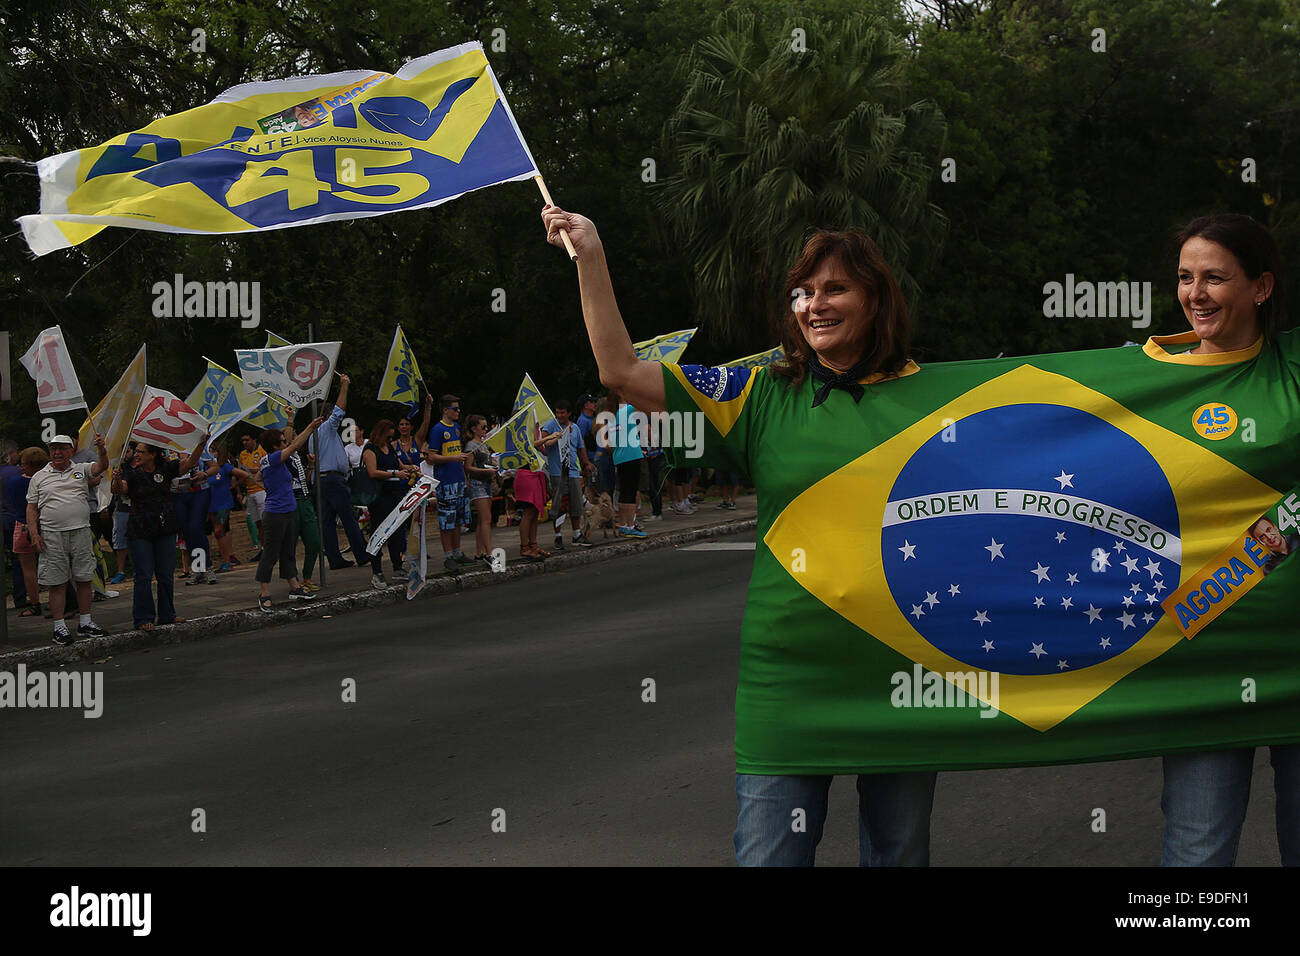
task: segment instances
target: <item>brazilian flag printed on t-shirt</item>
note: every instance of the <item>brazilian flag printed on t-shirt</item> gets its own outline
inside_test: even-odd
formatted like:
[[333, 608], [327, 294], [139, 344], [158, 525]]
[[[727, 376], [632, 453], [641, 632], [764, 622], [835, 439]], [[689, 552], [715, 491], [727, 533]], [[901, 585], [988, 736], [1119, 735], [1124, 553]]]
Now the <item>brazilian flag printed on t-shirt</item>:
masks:
[[[1300, 740], [1300, 636], [1293, 597], [1300, 587], [1300, 560], [1278, 562], [1250, 529], [1275, 504], [1286, 524], [1288, 492], [1300, 484], [1300, 338], [1285, 332], [1277, 345], [1214, 355], [1187, 355], [1194, 333], [1154, 338], [1143, 347], [905, 367], [899, 375], [869, 382], [859, 404], [841, 388], [815, 409], [810, 380], [793, 388], [764, 369], [663, 365], [668, 412], [703, 414], [703, 458], [679, 460], [748, 474], [757, 487], [759, 541], [743, 624], [735, 742], [739, 772], [813, 774], [973, 768], [1122, 758]], [[1216, 617], [1188, 639], [1188, 621], [1212, 606]], [[1236, 542], [1239, 559], [1212, 566]]]

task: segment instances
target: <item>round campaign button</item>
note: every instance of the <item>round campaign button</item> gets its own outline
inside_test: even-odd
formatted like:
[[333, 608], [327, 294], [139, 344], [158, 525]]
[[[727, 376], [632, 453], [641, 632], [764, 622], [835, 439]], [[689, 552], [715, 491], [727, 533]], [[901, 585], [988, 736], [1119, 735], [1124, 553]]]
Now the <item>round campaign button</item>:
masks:
[[1232, 408], [1222, 403], [1212, 402], [1200, 406], [1193, 414], [1192, 418], [1194, 431], [1204, 439], [1215, 441], [1225, 439], [1234, 433], [1238, 424], [1238, 416]]

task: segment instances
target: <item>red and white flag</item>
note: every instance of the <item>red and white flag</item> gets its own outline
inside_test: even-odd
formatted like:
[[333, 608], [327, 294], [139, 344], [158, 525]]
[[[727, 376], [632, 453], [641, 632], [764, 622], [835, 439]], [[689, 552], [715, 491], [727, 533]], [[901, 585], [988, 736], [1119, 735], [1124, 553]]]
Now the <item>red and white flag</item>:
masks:
[[33, 344], [20, 359], [21, 364], [36, 382], [38, 407], [41, 413], [63, 412], [74, 408], [87, 406], [60, 328], [56, 325], [41, 332]]
[[140, 441], [166, 447], [188, 454], [201, 442], [209, 427], [207, 420], [183, 401], [168, 391], [151, 387], [146, 385], [143, 392], [129, 436], [129, 441]]

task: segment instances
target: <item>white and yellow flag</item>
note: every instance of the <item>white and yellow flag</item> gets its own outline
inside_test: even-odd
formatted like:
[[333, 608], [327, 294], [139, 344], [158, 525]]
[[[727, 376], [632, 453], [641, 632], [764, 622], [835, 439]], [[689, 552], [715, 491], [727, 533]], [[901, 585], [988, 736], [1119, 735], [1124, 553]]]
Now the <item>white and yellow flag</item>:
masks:
[[419, 407], [420, 397], [418, 385], [424, 383], [414, 353], [399, 324], [389, 351], [384, 373], [377, 397], [378, 400], [402, 403], [408, 405], [409, 410], [408, 414], [413, 414]]
[[675, 363], [679, 363], [682, 354], [697, 330], [693, 328], [670, 333], [666, 333], [645, 341], [634, 343], [633, 347], [638, 357], [642, 360]]
[[126, 443], [134, 417], [146, 384], [146, 345], [142, 344], [134, 357], [113, 387], [98, 404], [80, 428], [78, 435], [78, 448], [90, 448], [96, 431], [104, 437], [106, 447], [110, 456], [119, 456]]

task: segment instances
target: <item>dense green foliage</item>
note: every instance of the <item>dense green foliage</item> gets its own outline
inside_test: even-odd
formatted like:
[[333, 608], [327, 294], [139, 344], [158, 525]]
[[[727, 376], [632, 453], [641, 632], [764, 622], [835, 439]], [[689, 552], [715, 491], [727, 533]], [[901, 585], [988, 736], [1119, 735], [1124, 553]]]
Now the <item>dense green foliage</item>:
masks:
[[[1217, 209], [1249, 212], [1273, 228], [1289, 259], [1300, 245], [1295, 152], [1300, 76], [1297, 0], [1031, 0], [920, 4], [940, 16], [909, 20], [918, 4], [693, 0], [384, 0], [378, 3], [247, 0], [25, 0], [0, 4], [0, 153], [29, 160], [101, 142], [250, 80], [363, 68], [392, 71], [412, 57], [471, 39], [483, 42], [557, 203], [595, 219], [609, 254], [621, 306], [634, 339], [699, 323], [689, 359], [720, 362], [771, 345], [769, 297], [808, 227], [858, 225], [875, 233], [909, 283], [921, 361], [1114, 345], [1184, 325], [1173, 296], [1172, 230], [1195, 214]], [[109, 229], [76, 249], [32, 260], [12, 225], [0, 247], [0, 308], [11, 342], [14, 401], [0, 406], [0, 432], [27, 444], [39, 435], [33, 385], [15, 361], [41, 328], [60, 322], [92, 403], [111, 385], [142, 340], [150, 344], [150, 381], [184, 395], [200, 377], [204, 354], [229, 364], [232, 348], [261, 345], [265, 327], [298, 342], [308, 334], [344, 340], [341, 363], [357, 382], [353, 411], [365, 423], [382, 413], [373, 397], [394, 324], [403, 323], [433, 392], [456, 391], [469, 411], [504, 412], [525, 369], [548, 396], [570, 396], [597, 385], [570, 263], [543, 242], [536, 187], [519, 182], [471, 194], [431, 210], [238, 237], [203, 238]], [[243, 331], [237, 323], [154, 318], [152, 286], [178, 272], [188, 279], [261, 281], [263, 330]], [[1070, 274], [1099, 281], [1151, 280], [1157, 297], [1152, 329], [1133, 330], [1125, 319], [1044, 319], [1042, 285]], [[0, 165], [0, 209], [8, 221], [38, 208], [37, 180], [16, 165]], [[790, 30], [802, 24], [808, 53], [793, 51]], [[506, 312], [491, 311], [493, 289], [506, 290]], [[206, 31], [204, 52], [190, 49], [194, 28]], [[657, 182], [644, 181], [644, 159], [655, 159]], [[1254, 160], [1257, 182], [1242, 181], [1245, 159]], [[495, 29], [505, 29], [505, 51], [491, 50]], [[68, 413], [58, 423], [74, 430], [81, 417]]]

